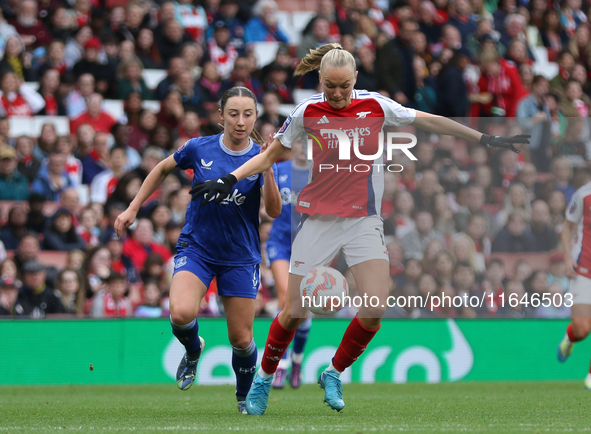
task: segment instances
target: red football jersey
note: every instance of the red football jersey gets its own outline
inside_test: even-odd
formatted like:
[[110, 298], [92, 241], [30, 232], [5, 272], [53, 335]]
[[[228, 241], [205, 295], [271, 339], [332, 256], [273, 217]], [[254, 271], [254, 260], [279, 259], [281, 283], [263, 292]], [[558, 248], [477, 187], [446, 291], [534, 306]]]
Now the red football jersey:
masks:
[[[383, 155], [377, 155], [379, 148], [379, 134], [388, 126], [404, 126], [413, 122], [416, 116], [416, 111], [402, 106], [394, 101], [378, 93], [364, 90], [353, 90], [352, 101], [348, 107], [341, 109], [332, 109], [323, 93], [317, 94], [301, 102], [292, 112], [275, 137], [286, 147], [291, 148], [292, 143], [301, 137], [305, 154], [312, 157], [308, 159], [310, 174], [308, 183], [300, 193], [296, 209], [299, 213], [311, 215], [317, 214], [344, 217], [359, 217], [380, 214], [384, 185], [384, 170], [387, 170], [383, 156], [387, 153], [384, 145]], [[372, 160], [365, 160], [358, 157], [351, 148], [349, 160], [339, 159], [339, 149], [337, 135], [326, 130], [339, 130], [347, 134], [352, 148], [353, 138], [357, 134], [360, 154], [367, 156], [377, 156]]]
[[572, 197], [566, 212], [566, 219], [571, 222], [578, 224], [578, 230], [577, 239], [572, 251], [572, 257], [578, 263], [577, 273], [587, 278], [591, 278], [591, 182], [576, 190]]

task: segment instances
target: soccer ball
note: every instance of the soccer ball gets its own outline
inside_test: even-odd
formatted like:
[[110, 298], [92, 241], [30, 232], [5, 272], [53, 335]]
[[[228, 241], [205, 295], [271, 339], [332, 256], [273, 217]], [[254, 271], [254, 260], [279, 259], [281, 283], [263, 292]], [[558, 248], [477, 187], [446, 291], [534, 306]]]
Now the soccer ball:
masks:
[[300, 287], [300, 294], [302, 305], [314, 314], [329, 315], [338, 312], [343, 306], [343, 301], [349, 294], [349, 289], [348, 284], [345, 278], [340, 272], [333, 268], [321, 266], [313, 269], [303, 278]]

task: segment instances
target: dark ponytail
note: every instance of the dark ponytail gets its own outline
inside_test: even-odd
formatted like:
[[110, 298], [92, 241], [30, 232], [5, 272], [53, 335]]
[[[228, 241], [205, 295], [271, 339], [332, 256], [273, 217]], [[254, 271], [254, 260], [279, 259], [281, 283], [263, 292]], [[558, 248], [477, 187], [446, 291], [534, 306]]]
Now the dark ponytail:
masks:
[[[244, 96], [249, 97], [253, 100], [255, 104], [255, 109], [257, 106], [257, 100], [255, 94], [249, 89], [245, 87], [241, 86], [236, 86], [227, 90], [223, 95], [220, 102], [222, 113], [223, 113], [228, 100], [232, 97], [239, 96]], [[265, 142], [265, 141], [257, 130], [254, 127], [250, 134], [250, 138], [257, 144], [262, 146]]]

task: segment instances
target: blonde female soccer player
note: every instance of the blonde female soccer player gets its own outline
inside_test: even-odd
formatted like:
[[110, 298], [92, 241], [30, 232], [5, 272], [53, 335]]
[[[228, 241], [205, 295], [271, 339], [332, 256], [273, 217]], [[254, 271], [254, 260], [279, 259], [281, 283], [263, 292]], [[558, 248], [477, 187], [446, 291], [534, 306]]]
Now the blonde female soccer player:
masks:
[[[266, 409], [273, 375], [281, 358], [306, 314], [299, 299], [299, 289], [302, 278], [313, 268], [328, 264], [341, 248], [356, 282], [360, 296], [377, 297], [381, 302], [375, 307], [363, 306], [348, 327], [328, 368], [320, 375], [319, 384], [325, 391], [325, 402], [333, 409], [341, 411], [344, 407], [340, 374], [360, 356], [379, 328], [386, 305], [389, 275], [388, 253], [384, 241], [380, 208], [383, 190], [383, 159], [378, 151], [378, 138], [384, 127], [412, 125], [439, 134], [451, 135], [478, 142], [489, 147], [508, 148], [518, 153], [514, 143], [528, 143], [529, 136], [502, 137], [485, 135], [449, 119], [407, 108], [377, 93], [354, 89], [357, 75], [355, 58], [338, 44], [326, 44], [312, 51], [302, 59], [294, 74], [301, 75], [318, 68], [323, 92], [306, 99], [295, 108], [265, 153], [253, 158], [241, 167], [218, 179], [199, 184], [192, 191], [194, 196], [218, 203], [230, 194], [234, 184], [247, 177], [265, 171], [300, 136], [311, 136], [312, 154], [309, 182], [299, 196], [297, 210], [306, 217], [294, 241], [292, 250], [289, 288], [284, 309], [272, 323], [260, 368], [246, 400], [247, 413], [261, 416]], [[375, 161], [365, 161], [352, 152], [348, 161], [339, 160], [340, 151], [335, 136], [344, 135], [357, 138], [363, 156], [376, 155]], [[336, 166], [350, 166], [353, 170], [335, 170]]]

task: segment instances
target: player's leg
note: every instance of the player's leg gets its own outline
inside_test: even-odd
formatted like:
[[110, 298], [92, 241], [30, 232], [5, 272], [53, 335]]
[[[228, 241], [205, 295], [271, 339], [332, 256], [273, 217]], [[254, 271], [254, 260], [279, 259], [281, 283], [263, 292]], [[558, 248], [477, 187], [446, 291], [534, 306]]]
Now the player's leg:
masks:
[[266, 411], [270, 389], [272, 384], [273, 378], [280, 360], [290, 344], [300, 323], [305, 320], [308, 311], [300, 305], [299, 310], [297, 303], [295, 306], [295, 314], [292, 314], [291, 307], [291, 298], [292, 288], [297, 286], [299, 294], [299, 285], [304, 276], [290, 275], [286, 296], [286, 300], [284, 308], [273, 320], [268, 335], [260, 367], [249, 392], [246, 399], [246, 408], [249, 415], [262, 415]]
[[[273, 274], [278, 301], [278, 312], [284, 308], [289, 278], [289, 254], [286, 259], [277, 257], [282, 256], [281, 249], [276, 246], [271, 246], [272, 252], [267, 255], [274, 253], [273, 257], [269, 256], [269, 259], [272, 261], [270, 267]], [[287, 371], [289, 367], [288, 351], [284, 351], [282, 358], [275, 373], [272, 385], [273, 388], [279, 389], [284, 387], [287, 376]], [[269, 245], [268, 248], [269, 253]]]
[[207, 285], [191, 271], [181, 270], [175, 273], [172, 279], [169, 297], [170, 303], [170, 318], [173, 335], [184, 345], [186, 352], [178, 366], [176, 378], [178, 387], [182, 390], [186, 390], [191, 387], [195, 379], [197, 364], [205, 343], [198, 333], [199, 329], [197, 317], [201, 300], [207, 291]]
[[308, 218], [302, 225], [293, 243], [290, 264], [290, 275], [286, 293], [284, 309], [275, 317], [271, 325], [265, 347], [260, 369], [258, 371], [246, 401], [248, 413], [252, 415], [262, 415], [266, 409], [273, 375], [281, 358], [291, 342], [299, 325], [307, 317], [308, 312], [301, 302], [299, 289], [303, 277], [314, 267], [328, 264], [337, 253], [341, 246], [338, 236], [326, 236], [327, 231], [334, 225], [334, 221], [326, 221]]
[[[339, 375], [354, 362], [361, 355], [380, 328], [381, 319], [385, 311], [389, 287], [389, 265], [387, 253], [382, 233], [382, 220], [374, 216], [358, 219], [350, 219], [343, 224], [343, 236], [347, 237], [343, 249], [346, 258], [356, 283], [359, 295], [368, 303], [363, 303], [358, 314], [351, 322], [347, 328], [340, 344], [330, 365], [321, 375], [319, 382], [320, 386], [325, 390], [325, 402], [333, 409], [340, 411], [345, 405], [342, 395], [342, 386]], [[370, 304], [369, 300], [378, 300]]]
[[575, 343], [586, 338], [591, 330], [591, 279], [578, 275], [570, 283], [570, 289], [568, 294], [572, 297], [573, 303], [571, 310], [572, 321], [567, 327], [566, 333], [563, 339], [558, 346], [557, 357], [560, 362], [565, 362], [571, 354]]
[[236, 396], [240, 412], [246, 415], [245, 400], [253, 380], [256, 371], [257, 355], [257, 350], [255, 342], [253, 338], [253, 323], [255, 315], [255, 299], [238, 297], [222, 297], [227, 321], [228, 333], [230, 343], [232, 347], [232, 365], [236, 378]]
[[289, 381], [292, 388], [298, 388], [301, 384], [302, 379], [301, 370], [304, 354], [304, 350], [308, 337], [311, 326], [311, 318], [308, 318], [300, 324], [294, 337], [291, 358], [291, 367]]
[[225, 311], [229, 340], [232, 347], [232, 364], [236, 377], [236, 398], [238, 402], [238, 409], [241, 413], [246, 414], [245, 399], [249, 391], [256, 370], [257, 350], [253, 335], [253, 325], [255, 314], [255, 302], [260, 283], [259, 276], [259, 264], [236, 267], [219, 267], [217, 276], [218, 282], [218, 292], [221, 296]]

